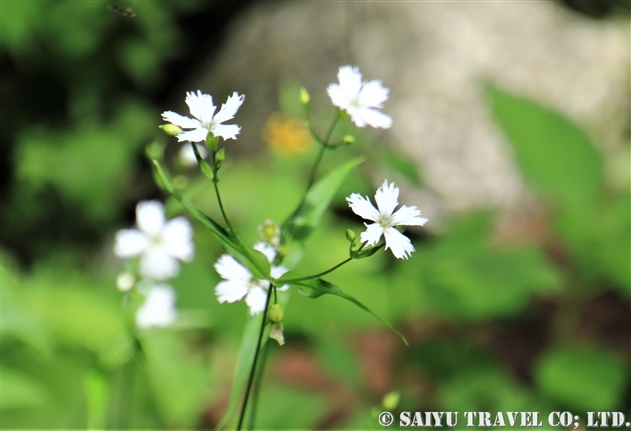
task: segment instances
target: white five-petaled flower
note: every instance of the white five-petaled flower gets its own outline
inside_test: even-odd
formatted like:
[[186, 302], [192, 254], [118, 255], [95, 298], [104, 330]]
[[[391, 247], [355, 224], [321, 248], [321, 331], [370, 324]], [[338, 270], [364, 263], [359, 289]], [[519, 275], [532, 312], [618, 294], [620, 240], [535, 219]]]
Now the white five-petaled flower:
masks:
[[385, 239], [385, 249], [390, 248], [395, 257], [401, 259], [407, 259], [415, 250], [409, 239], [395, 228], [395, 226], [422, 226], [429, 220], [420, 216], [422, 212], [415, 206], [410, 207], [403, 205], [398, 210], [394, 211], [398, 204], [399, 189], [393, 183], [388, 184], [387, 178], [376, 192], [375, 197], [377, 208], [373, 206], [368, 197], [364, 197], [357, 193], [350, 194], [346, 199], [354, 213], [363, 218], [375, 222], [370, 224], [365, 223], [367, 230], [361, 233], [361, 241], [371, 245], [376, 245], [383, 235]]
[[357, 127], [364, 127], [367, 125], [377, 128], [389, 128], [392, 124], [392, 118], [382, 113], [374, 108], [382, 108], [384, 103], [388, 97], [389, 90], [382, 86], [381, 82], [377, 80], [366, 82], [362, 82], [362, 76], [357, 67], [345, 66], [339, 67], [338, 76], [339, 84], [334, 83], [327, 86], [327, 92], [331, 99], [333, 104], [348, 113]]
[[145, 300], [137, 310], [135, 319], [138, 327], [145, 329], [153, 327], [164, 327], [169, 326], [175, 322], [177, 318], [177, 312], [175, 306], [176, 297], [174, 289], [170, 285], [164, 284], [153, 285], [147, 292]]
[[190, 109], [190, 113], [194, 118], [183, 116], [172, 111], [166, 111], [162, 113], [162, 118], [166, 121], [175, 125], [183, 129], [192, 129], [177, 135], [178, 141], [205, 142], [209, 133], [215, 136], [221, 136], [224, 140], [231, 139], [236, 139], [236, 135], [241, 131], [239, 125], [224, 125], [223, 123], [234, 118], [234, 116], [246, 97], [235, 92], [227, 99], [226, 103], [222, 105], [220, 110], [215, 114], [216, 107], [213, 103], [212, 95], [204, 94], [198, 90], [197, 93], [192, 92], [188, 92], [185, 100]]
[[[214, 267], [218, 273], [224, 280], [219, 283], [215, 288], [215, 292], [220, 303], [227, 302], [231, 303], [245, 298], [245, 302], [249, 306], [251, 315], [257, 315], [265, 309], [270, 281], [266, 279], [258, 279], [254, 277], [250, 271], [230, 255], [224, 254], [219, 258]], [[264, 242], [257, 242], [253, 248], [264, 254], [271, 264], [275, 258], [276, 252], [272, 246]], [[280, 266], [272, 266], [270, 275], [274, 278], [279, 278], [287, 272], [287, 268]], [[283, 291], [289, 289], [288, 285], [278, 286], [276, 290]]]
[[176, 276], [179, 272], [180, 267], [178, 259], [187, 262], [192, 260], [194, 256], [194, 246], [192, 240], [192, 228], [189, 222], [183, 217], [178, 217], [166, 222], [163, 204], [158, 201], [143, 201], [136, 206], [136, 220], [138, 229], [124, 229], [117, 232], [115, 241], [114, 252], [118, 257], [125, 258], [140, 257], [139, 271], [141, 276], [153, 280], [164, 280]]

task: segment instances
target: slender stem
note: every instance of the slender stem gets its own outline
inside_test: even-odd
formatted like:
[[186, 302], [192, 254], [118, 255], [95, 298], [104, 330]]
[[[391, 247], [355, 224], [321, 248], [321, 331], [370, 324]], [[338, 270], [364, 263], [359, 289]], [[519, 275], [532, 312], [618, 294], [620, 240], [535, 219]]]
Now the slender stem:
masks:
[[[314, 183], [318, 168], [321, 161], [323, 157], [325, 151], [329, 146], [328, 142], [337, 123], [339, 119], [339, 114], [336, 113], [335, 117], [333, 119], [325, 136], [324, 140], [320, 141], [319, 142], [321, 146], [316, 159], [310, 173], [308, 184], [306, 190], [308, 191]], [[318, 137], [313, 133], [312, 133], [314, 137]], [[311, 128], [309, 122], [309, 128]], [[306, 197], [306, 191], [305, 194]]]
[[245, 396], [240, 415], [237, 430], [240, 431], [242, 427], [253, 383], [261, 348], [262, 341], [266, 324], [266, 314], [272, 294], [272, 290], [275, 289], [275, 285], [271, 285], [268, 291], [265, 307], [263, 313], [260, 331], [254, 359], [248, 380]]
[[300, 278], [287, 280], [283, 280], [283, 283], [288, 283], [286, 284], [302, 281], [311, 279], [318, 278], [332, 272], [345, 264], [349, 262], [354, 258], [350, 257], [345, 260], [341, 262], [333, 267], [327, 270], [317, 274]]
[[229, 231], [233, 230], [225, 212], [220, 195], [217, 183], [219, 182], [216, 179], [216, 173], [215, 175], [215, 180], [213, 180], [213, 183], [218, 203], [221, 213]]
[[248, 423], [248, 429], [253, 431], [256, 417], [261, 386], [262, 379], [267, 360], [269, 348], [267, 343], [263, 348], [261, 362], [256, 376], [256, 380], [254, 384], [253, 395], [253, 399], [250, 411]]

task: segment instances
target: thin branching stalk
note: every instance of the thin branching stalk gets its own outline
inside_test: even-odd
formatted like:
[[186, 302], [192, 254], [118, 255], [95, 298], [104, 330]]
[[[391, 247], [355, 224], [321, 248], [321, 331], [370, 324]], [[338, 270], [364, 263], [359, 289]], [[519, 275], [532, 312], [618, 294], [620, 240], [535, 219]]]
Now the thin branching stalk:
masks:
[[249, 376], [244, 399], [237, 427], [237, 431], [240, 431], [242, 428], [250, 395], [255, 377], [259, 357], [267, 318], [266, 314], [272, 295], [272, 290], [275, 290], [275, 286], [271, 285], [268, 291], [265, 307], [262, 314], [261, 328], [259, 335], [254, 359]]

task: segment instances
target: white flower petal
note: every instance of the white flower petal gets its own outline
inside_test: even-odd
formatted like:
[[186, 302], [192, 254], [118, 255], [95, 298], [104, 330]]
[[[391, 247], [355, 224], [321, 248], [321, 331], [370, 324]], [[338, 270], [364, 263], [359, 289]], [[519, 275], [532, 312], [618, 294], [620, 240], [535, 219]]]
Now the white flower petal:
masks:
[[181, 133], [181, 134], [177, 135], [178, 141], [181, 142], [189, 141], [192, 142], [203, 142], [207, 139], [208, 131], [205, 127], [199, 127], [199, 128]]
[[246, 304], [250, 307], [250, 312], [253, 316], [258, 314], [264, 310], [267, 300], [267, 292], [262, 287], [258, 286], [251, 286], [249, 292], [246, 296], [245, 300]]
[[202, 126], [198, 120], [189, 118], [190, 117], [183, 116], [172, 111], [164, 111], [162, 115], [163, 120], [184, 129], [194, 129]]
[[366, 242], [369, 245], [376, 245], [379, 241], [381, 237], [384, 232], [384, 228], [378, 223], [374, 223], [369, 225], [365, 224], [367, 230], [361, 233], [361, 241], [362, 243]]
[[283, 266], [272, 266], [271, 268], [270, 275], [275, 279], [277, 279], [281, 277], [289, 271], [289, 269]]
[[194, 245], [192, 239], [193, 232], [190, 223], [183, 217], [178, 217], [167, 222], [162, 233], [162, 246], [166, 253], [183, 261], [190, 262], [194, 256]]
[[203, 94], [199, 89], [197, 93], [187, 92], [187, 96], [185, 100], [189, 108], [192, 115], [203, 123], [205, 124], [210, 122], [214, 115], [216, 108], [214, 105], [211, 95]]
[[212, 127], [211, 132], [213, 135], [221, 137], [225, 140], [230, 139], [237, 139], [236, 137], [240, 132], [241, 128], [237, 125], [229, 125], [217, 124]]
[[383, 103], [388, 99], [389, 89], [382, 86], [381, 82], [377, 80], [373, 80], [363, 85], [359, 94], [358, 103], [360, 107], [369, 108], [373, 107], [376, 108], [381, 108]]
[[388, 184], [387, 178], [383, 183], [381, 187], [376, 191], [375, 198], [380, 215], [391, 216], [398, 203], [399, 189], [392, 183]]
[[349, 105], [351, 100], [346, 96], [338, 84], [330, 84], [327, 88], [327, 93], [331, 99], [333, 105], [338, 107], [343, 110], [347, 109]]
[[146, 329], [155, 326], [165, 327], [169, 326], [175, 322], [177, 318], [177, 314], [175, 306], [176, 295], [174, 290], [171, 286], [164, 284], [160, 284], [150, 288], [143, 303], [136, 312], [136, 324], [141, 328]]
[[149, 247], [141, 257], [139, 267], [140, 274], [144, 277], [155, 280], [165, 280], [176, 276], [179, 274], [180, 266], [178, 260], [168, 255], [160, 247]]
[[364, 197], [357, 193], [354, 193], [349, 196], [346, 199], [350, 207], [354, 213], [365, 219], [373, 221], [377, 221], [379, 216], [379, 212], [373, 205], [367, 197]]
[[164, 207], [162, 203], [158, 201], [141, 201], [136, 208], [136, 221], [140, 231], [147, 235], [152, 236], [158, 235], [164, 226], [165, 220]]
[[252, 247], [256, 250], [264, 254], [269, 262], [272, 263], [276, 257], [276, 251], [273, 246], [263, 241], [259, 241]]
[[346, 95], [348, 99], [355, 99], [359, 94], [360, 90], [362, 86], [362, 75], [359, 71], [359, 67], [343, 66], [339, 68], [338, 74], [338, 78], [342, 92]]
[[389, 228], [384, 229], [385, 243], [385, 249], [390, 248], [394, 256], [399, 259], [407, 259], [415, 250], [408, 237], [404, 235], [396, 229], [392, 227], [387, 227]]
[[231, 96], [229, 96], [225, 104], [222, 105], [220, 111], [213, 117], [213, 121], [218, 124], [232, 119], [244, 101], [245, 95], [240, 95], [235, 91]]
[[279, 291], [285, 291], [289, 289], [290, 285], [289, 284], [285, 284], [276, 288]]
[[425, 224], [428, 220], [427, 218], [420, 217], [421, 211], [415, 206], [410, 207], [403, 205], [392, 215], [391, 221], [393, 226], [401, 225], [406, 226], [421, 226]]
[[[198, 164], [193, 148], [188, 144], [182, 146], [182, 147], [178, 153], [179, 158], [181, 163], [186, 166], [195, 166]], [[194, 144], [197, 148], [200, 155], [203, 160], [208, 156], [208, 151], [204, 145], [198, 144]]]
[[246, 283], [239, 280], [229, 280], [227, 281], [220, 281], [215, 288], [215, 293], [218, 299], [218, 302], [221, 303], [227, 302], [232, 303], [237, 301], [243, 299], [249, 290], [249, 285]]
[[214, 265], [215, 269], [222, 278], [226, 280], [231, 280], [240, 281], [247, 285], [252, 278], [252, 273], [231, 256], [227, 254], [223, 254]]
[[[369, 125], [375, 128], [381, 128], [386, 129], [391, 127], [392, 123], [391, 117], [371, 108], [362, 108], [354, 115], [351, 114], [353, 122], [359, 127], [363, 127], [364, 123]], [[358, 124], [362, 122], [362, 125]]]
[[117, 232], [115, 240], [114, 251], [115, 255], [121, 258], [129, 258], [137, 256], [144, 252], [148, 244], [147, 237], [143, 233], [136, 229], [122, 229]]

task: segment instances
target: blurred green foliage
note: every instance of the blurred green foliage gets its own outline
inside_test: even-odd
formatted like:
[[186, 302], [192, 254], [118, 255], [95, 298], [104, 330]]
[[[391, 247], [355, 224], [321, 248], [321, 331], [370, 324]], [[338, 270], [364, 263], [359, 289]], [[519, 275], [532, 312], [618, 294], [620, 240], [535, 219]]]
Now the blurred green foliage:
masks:
[[[62, 83], [64, 111], [40, 121], [37, 100], [60, 95], [27, 94], [9, 118], [13, 127], [1, 137], [11, 143], [13, 168], [2, 211], [3, 238], [1, 275], [2, 337], [2, 429], [198, 428], [214, 426], [225, 410], [247, 312], [243, 304], [219, 305], [212, 290], [219, 280], [211, 265], [223, 250], [202, 224], [194, 220], [196, 257], [172, 283], [178, 292], [178, 325], [166, 330], [138, 331], [133, 324], [133, 303], [125, 306], [113, 283], [120, 266], [110, 253], [112, 232], [129, 225], [124, 212], [138, 200], [158, 193], [139, 159], [143, 147], [154, 140], [160, 111], [143, 96], [153, 86], [163, 85], [160, 70], [179, 53], [186, 36], [175, 19], [201, 7], [199, 2], [134, 2], [135, 19], [110, 11], [105, 2], [15, 3], [2, 4], [2, 53], [11, 59], [14, 73], [28, 77], [29, 71], [49, 67], [50, 81]], [[583, 131], [560, 114], [494, 87], [488, 91], [490, 109], [513, 148], [522, 175], [550, 210], [545, 233], [515, 244], [497, 245], [493, 212], [460, 215], [444, 231], [431, 236], [413, 236], [417, 251], [407, 263], [382, 252], [345, 266], [326, 278], [400, 328], [412, 344], [408, 349], [397, 339], [384, 343], [381, 323], [346, 301], [327, 295], [314, 301], [290, 291], [285, 314], [286, 347], [270, 345], [256, 424], [266, 429], [330, 427], [357, 429], [379, 428], [370, 412], [391, 389], [401, 393], [398, 411], [539, 411], [568, 410], [584, 416], [585, 411], [629, 411], [628, 327], [629, 293], [630, 188], [616, 189], [605, 182], [603, 158]], [[312, 232], [297, 270], [308, 275], [330, 267], [347, 258], [346, 228], [363, 231], [361, 221], [351, 215], [343, 198], [352, 192], [373, 195], [372, 171], [386, 169], [399, 184], [422, 188], [424, 176], [404, 155], [371, 140], [370, 133], [342, 126], [334, 139], [353, 133], [358, 143], [326, 155], [322, 173], [366, 153], [369, 160], [354, 171], [331, 198], [333, 209]], [[220, 184], [227, 211], [248, 244], [257, 240], [256, 227], [266, 219], [282, 222], [297, 203], [315, 152], [291, 156], [265, 155], [256, 160], [226, 159]], [[578, 330], [591, 303], [601, 297], [612, 297], [623, 317], [613, 329], [622, 339]], [[216, 219], [221, 219], [206, 178], [174, 163], [171, 169], [183, 195]], [[308, 384], [309, 370], [292, 380], [274, 365], [299, 350], [318, 363], [317, 379], [338, 384]], [[372, 343], [391, 356], [376, 369], [370, 369], [359, 340], [374, 336]], [[296, 85], [281, 87], [280, 104], [289, 115], [300, 115]], [[171, 216], [186, 213], [178, 203], [164, 195]], [[387, 374], [386, 389], [373, 387], [380, 369]], [[550, 244], [562, 244], [563, 259], [554, 258]], [[536, 341], [518, 335], [521, 328], [538, 333]], [[492, 334], [507, 333], [508, 344], [494, 343]], [[324, 107], [313, 116], [329, 118]], [[535, 325], [540, 308], [548, 310]], [[95, 240], [85, 244], [85, 231]], [[167, 146], [167, 162], [174, 152]]]

